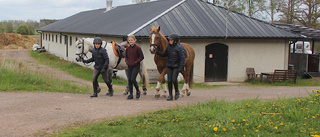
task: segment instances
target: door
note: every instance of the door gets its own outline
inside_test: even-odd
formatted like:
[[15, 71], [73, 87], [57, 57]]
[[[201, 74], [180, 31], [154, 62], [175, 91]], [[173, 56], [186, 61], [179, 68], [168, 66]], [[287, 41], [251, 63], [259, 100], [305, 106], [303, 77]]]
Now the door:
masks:
[[228, 46], [223, 44], [217, 43], [215, 44], [213, 44], [206, 46], [205, 69], [205, 82], [216, 82], [227, 81], [227, 77], [228, 59]]

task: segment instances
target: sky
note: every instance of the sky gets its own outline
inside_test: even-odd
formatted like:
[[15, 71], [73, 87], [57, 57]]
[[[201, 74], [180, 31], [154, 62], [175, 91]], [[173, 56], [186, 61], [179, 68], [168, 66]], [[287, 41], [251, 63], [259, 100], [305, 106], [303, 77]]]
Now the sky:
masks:
[[[0, 0], [0, 21], [9, 20], [21, 20], [28, 21], [26, 20], [40, 21], [40, 19], [63, 19], [73, 15], [80, 12], [89, 10], [105, 8], [106, 6], [106, 0]], [[113, 0], [112, 7], [132, 4], [132, 0]]]

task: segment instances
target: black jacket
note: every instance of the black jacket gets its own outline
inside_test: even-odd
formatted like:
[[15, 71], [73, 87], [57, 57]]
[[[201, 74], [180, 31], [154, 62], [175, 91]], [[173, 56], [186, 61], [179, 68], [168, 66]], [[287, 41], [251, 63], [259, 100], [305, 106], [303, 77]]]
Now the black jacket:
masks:
[[166, 49], [165, 52], [155, 52], [159, 55], [163, 57], [168, 57], [168, 61], [166, 65], [168, 67], [183, 67], [185, 62], [184, 51], [182, 45], [181, 45], [178, 43], [174, 45], [171, 45], [169, 44]]
[[100, 70], [104, 68], [107, 69], [109, 64], [109, 59], [108, 55], [106, 51], [107, 50], [101, 47], [97, 49], [96, 50], [95, 46], [92, 52], [92, 58], [89, 59], [88, 62], [92, 62], [94, 61], [95, 63], [94, 68]]

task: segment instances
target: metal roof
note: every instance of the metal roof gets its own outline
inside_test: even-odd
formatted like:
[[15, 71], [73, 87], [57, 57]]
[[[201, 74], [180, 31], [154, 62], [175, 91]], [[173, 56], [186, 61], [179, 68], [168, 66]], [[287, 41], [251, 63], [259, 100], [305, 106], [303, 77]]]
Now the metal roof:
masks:
[[41, 28], [37, 31], [59, 32], [66, 33], [88, 34], [101, 35], [124, 36], [131, 34], [133, 34], [138, 37], [149, 37], [150, 26], [161, 26], [161, 32], [167, 36], [173, 33], [177, 33], [179, 36], [187, 38], [270, 38], [300, 38], [301, 36], [287, 31], [283, 29], [276, 27], [269, 23], [240, 14], [236, 12], [228, 12], [228, 9], [200, 0], [161, 0], [157, 1], [130, 5], [116, 7], [106, 12], [106, 8], [102, 9], [81, 12], [62, 20]]
[[301, 35], [306, 39], [309, 39], [320, 40], [320, 30], [315, 29], [299, 25], [292, 24], [276, 23], [272, 23], [275, 25], [280, 28], [284, 29], [293, 33], [295, 33]]

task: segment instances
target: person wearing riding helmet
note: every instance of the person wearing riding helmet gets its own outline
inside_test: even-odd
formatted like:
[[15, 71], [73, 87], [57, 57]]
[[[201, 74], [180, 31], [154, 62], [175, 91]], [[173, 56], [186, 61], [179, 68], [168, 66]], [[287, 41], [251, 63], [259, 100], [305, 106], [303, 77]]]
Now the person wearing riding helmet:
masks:
[[168, 61], [166, 65], [167, 67], [167, 76], [169, 92], [169, 96], [167, 99], [167, 101], [171, 101], [173, 100], [172, 91], [172, 84], [174, 85], [175, 89], [175, 99], [176, 101], [179, 97], [180, 93], [178, 87], [178, 83], [177, 79], [179, 72], [181, 72], [183, 70], [185, 61], [184, 52], [182, 45], [180, 45], [179, 36], [176, 34], [171, 34], [169, 37], [169, 44], [164, 52], [160, 52], [158, 51], [155, 53], [163, 57], [168, 57]]
[[94, 46], [94, 48], [92, 52], [92, 58], [91, 58], [87, 60], [83, 60], [84, 64], [85, 63], [95, 62], [93, 76], [93, 85], [94, 93], [89, 97], [97, 97], [100, 90], [98, 90], [99, 85], [98, 82], [98, 78], [100, 74], [101, 74], [104, 81], [107, 85], [109, 89], [107, 95], [112, 96], [113, 96], [113, 91], [111, 82], [108, 78], [108, 75], [106, 71], [108, 70], [109, 60], [109, 58], [106, 49], [105, 49], [101, 47], [102, 43], [102, 39], [100, 37], [96, 37], [93, 42]]

